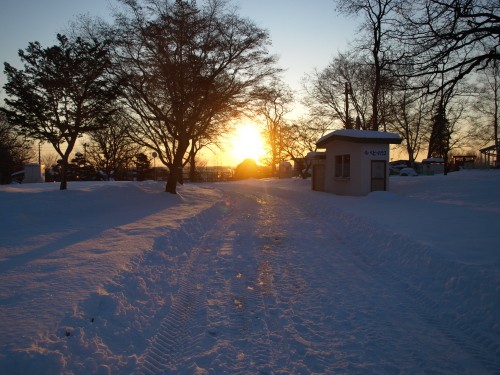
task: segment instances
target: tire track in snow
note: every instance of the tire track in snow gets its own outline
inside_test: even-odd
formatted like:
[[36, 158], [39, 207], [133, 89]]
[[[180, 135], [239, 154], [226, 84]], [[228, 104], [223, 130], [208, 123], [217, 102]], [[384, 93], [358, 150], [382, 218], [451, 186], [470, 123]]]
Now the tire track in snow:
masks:
[[[171, 249], [167, 250], [169, 254], [173, 253], [175, 259], [180, 256], [187, 256], [188, 260], [175, 263], [170, 271], [173, 278], [177, 278], [177, 289], [170, 289], [173, 293], [170, 307], [166, 312], [166, 316], [162, 319], [159, 327], [153, 335], [148, 346], [138, 360], [137, 374], [146, 374], [176, 373], [179, 365], [185, 363], [183, 359], [197, 351], [203, 344], [205, 329], [203, 325], [206, 309], [205, 286], [208, 260], [211, 254], [212, 240], [218, 237], [209, 235], [215, 230], [218, 234], [219, 221], [224, 221], [224, 214], [215, 222], [209, 222], [215, 217], [209, 214], [200, 218], [199, 227], [203, 229], [201, 233], [197, 228], [196, 233], [184, 233], [176, 240], [169, 239], [166, 244], [170, 247], [185, 246], [184, 241], [188, 238], [194, 236], [197, 240], [193, 241], [189, 240], [189, 248], [186, 253], [176, 255]], [[219, 212], [223, 211], [221, 202], [210, 209]]]
[[[441, 314], [442, 308], [421, 289], [404, 280], [395, 273], [371, 260], [364, 254], [358, 251], [355, 245], [350, 247], [358, 260], [359, 268], [365, 268], [367, 272], [378, 276], [385, 281], [400, 302], [399, 309], [409, 315], [417, 315], [438, 333], [449, 341], [448, 346], [458, 352], [462, 352], [465, 357], [469, 356], [473, 358], [489, 373], [500, 374], [500, 352], [499, 345], [479, 332], [471, 326], [463, 324], [458, 324], [452, 320], [446, 320]], [[334, 234], [338, 242], [344, 242], [342, 235], [338, 233]], [[373, 238], [374, 246], [378, 246], [377, 238]], [[429, 362], [426, 358], [423, 363]], [[419, 360], [423, 358], [416, 356]]]
[[248, 260], [256, 252], [251, 242], [253, 237], [252, 226], [238, 214], [245, 212], [247, 220], [255, 215], [255, 201], [242, 197], [232, 200], [238, 207], [234, 214], [229, 208], [229, 213], [216, 224], [216, 228], [207, 232], [191, 252], [190, 259], [180, 272], [184, 275], [172, 303], [170, 310], [139, 361], [141, 374], [178, 373], [192, 373], [209, 370], [216, 373], [246, 371], [250, 368], [259, 369], [261, 373], [270, 373], [272, 360], [268, 352], [269, 345], [265, 345], [266, 327], [263, 300], [259, 293], [255, 263]]
[[[283, 266], [282, 271], [278, 276], [280, 295], [279, 304], [285, 308], [285, 316], [286, 320], [283, 324], [284, 334], [290, 348], [281, 354], [289, 353], [284, 370], [293, 373], [332, 373], [345, 371], [345, 356], [335, 331], [330, 324], [332, 320], [331, 313], [335, 308], [335, 301], [331, 293], [332, 287], [337, 288], [346, 283], [344, 274], [335, 271], [331, 266], [336, 260], [331, 258], [337, 252], [338, 244], [328, 241], [317, 248], [313, 247], [313, 243], [322, 243], [317, 238], [310, 241], [311, 236], [316, 238], [317, 223], [313, 222], [309, 228], [307, 224], [308, 219], [300, 209], [294, 203], [271, 194], [268, 199], [275, 212], [282, 231], [279, 263]], [[331, 251], [325, 253], [327, 246]], [[296, 223], [301, 223], [297, 228]]]
[[[288, 202], [266, 194], [234, 194], [232, 200], [238, 203], [235, 213], [247, 216], [229, 215], [217, 224], [218, 228], [206, 234], [197, 247], [214, 250], [208, 259], [200, 250], [193, 251], [182, 273], [190, 275], [182, 279], [170, 311], [142, 357], [142, 373], [184, 372], [205, 371], [212, 373], [246, 373], [249, 369], [257, 373], [286, 372], [291, 373], [330, 372], [344, 367], [338, 364], [339, 354], [334, 352], [338, 346], [327, 324], [323, 322], [324, 304], [331, 304], [325, 292], [331, 284], [341, 284], [345, 280], [313, 277], [315, 267], [323, 267], [330, 262], [323, 259], [312, 263], [306, 260], [307, 250], [289, 240], [289, 219], [299, 214]], [[206, 327], [191, 327], [192, 323], [203, 320], [193, 314], [206, 314]], [[204, 284], [205, 291], [196, 290], [193, 279]], [[196, 276], [186, 270], [192, 267], [194, 261], [198, 266]], [[196, 351], [195, 347], [202, 347], [201, 351]], [[209, 268], [204, 267], [206, 260]], [[325, 299], [318, 301], [318, 296]], [[319, 275], [326, 273], [320, 270]]]
[[178, 356], [185, 348], [186, 338], [188, 335], [190, 322], [195, 321], [194, 318], [202, 303], [202, 287], [198, 276], [204, 272], [201, 256], [202, 250], [198, 248], [192, 251], [190, 255], [190, 260], [186, 265], [182, 271], [183, 276], [179, 283], [179, 287], [169, 312], [165, 318], [161, 321], [160, 328], [152, 339], [149, 347], [146, 349], [139, 362], [142, 366], [138, 373], [147, 374], [157, 374], [166, 371], [176, 371], [176, 360]]
[[[331, 248], [331, 252], [317, 252], [321, 261], [316, 263], [315, 267], [319, 267], [317, 274], [322, 275], [326, 280], [314, 280], [316, 274], [310, 270], [303, 273], [311, 275], [311, 285], [318, 285], [317, 290], [327, 289], [334, 285], [349, 288], [349, 283], [353, 282], [353, 275], [342, 274], [343, 270], [338, 265], [329, 273], [320, 270], [323, 265], [339, 263], [344, 267], [356, 270], [365, 281], [355, 284], [366, 285], [366, 289], [354, 290], [348, 293], [338, 293], [341, 297], [354, 299], [347, 304], [344, 300], [345, 309], [358, 309], [347, 323], [352, 323], [353, 317], [362, 316], [361, 327], [353, 326], [351, 334], [356, 336], [357, 344], [360, 348], [351, 351], [343, 336], [349, 336], [349, 332], [344, 329], [335, 345], [335, 334], [328, 337], [328, 326], [322, 326], [317, 332], [324, 330], [323, 339], [318, 342], [330, 340], [337, 351], [331, 351], [328, 345], [317, 345], [338, 359], [333, 361], [329, 355], [323, 356], [311, 346], [306, 349], [311, 353], [315, 352], [314, 363], [323, 363], [322, 368], [313, 368], [311, 362], [308, 370], [360, 371], [355, 367], [357, 359], [364, 363], [359, 363], [365, 370], [374, 365], [370, 371], [381, 373], [397, 371], [424, 371], [451, 372], [456, 368], [453, 362], [457, 361], [466, 368], [479, 368], [469, 362], [473, 358], [486, 370], [498, 374], [498, 361], [495, 357], [496, 344], [484, 338], [480, 339], [485, 345], [477, 345], [460, 330], [437, 317], [437, 305], [426, 298], [422, 291], [414, 289], [409, 291], [406, 284], [372, 262], [368, 262], [357, 249], [355, 241], [345, 237], [342, 231], [342, 225], [329, 227], [323, 220], [312, 220], [307, 214], [307, 210], [285, 199], [280, 204], [287, 207], [289, 216], [295, 217], [296, 221], [304, 223], [304, 229], [310, 233], [316, 229], [321, 232], [329, 233], [324, 245]], [[409, 349], [407, 353], [408, 358], [390, 358], [391, 349], [396, 353], [398, 344], [391, 342], [395, 336], [399, 345], [406, 345]], [[425, 335], [415, 331], [411, 324], [404, 322], [405, 319], [417, 319], [425, 322], [424, 326]], [[387, 302], [398, 306], [396, 311], [391, 311], [373, 298], [381, 291]], [[387, 347], [388, 358], [380, 358], [380, 347]], [[314, 322], [305, 318], [310, 333], [314, 333]], [[315, 303], [312, 299], [306, 299], [301, 296], [302, 303]], [[297, 258], [298, 264], [310, 263], [305, 258], [303, 263]], [[335, 246], [332, 246], [332, 235], [336, 237]], [[366, 346], [365, 353], [360, 353], [361, 346]], [[316, 318], [321, 319], [321, 314], [326, 314], [324, 309]], [[353, 232], [345, 227], [347, 234]], [[324, 306], [329, 301], [320, 301]], [[338, 340], [345, 340], [340, 345]], [[338, 329], [335, 323], [332, 328]], [[418, 328], [422, 323], [416, 323]], [[295, 328], [292, 324], [290, 331]]]
[[[232, 330], [230, 350], [222, 351], [215, 364], [214, 371], [237, 373], [246, 372], [250, 367], [254, 372], [267, 373], [310, 373], [309, 367], [316, 368], [320, 371], [331, 367], [331, 351], [327, 345], [318, 344], [304, 336], [320, 337], [324, 328], [317, 318], [315, 324], [306, 317], [314, 307], [305, 311], [304, 316], [290, 307], [301, 293], [309, 295], [304, 306], [317, 306], [316, 292], [307, 282], [302, 265], [292, 260], [300, 250], [288, 242], [287, 216], [282, 210], [284, 202], [265, 194], [248, 192], [245, 199], [251, 199], [258, 210], [251, 214], [246, 227], [240, 227], [236, 222], [231, 228], [240, 235], [229, 248], [238, 249], [225, 259], [218, 259], [214, 264], [224, 270], [231, 269], [247, 281], [240, 286], [233, 275], [224, 271], [219, 273], [219, 286], [214, 290], [224, 290], [224, 293], [218, 293], [217, 303], [209, 304], [215, 306], [211, 315], [228, 317], [214, 332], [223, 343], [228, 330]], [[239, 314], [235, 314], [229, 299], [237, 295]], [[241, 241], [252, 241], [252, 236], [255, 243], [241, 247]], [[304, 357], [314, 357], [310, 364], [305, 364]], [[247, 351], [241, 349], [241, 343], [246, 343]], [[240, 262], [238, 258], [252, 258]], [[249, 349], [259, 353], [247, 353]], [[317, 314], [321, 318], [321, 310]]]
[[409, 312], [415, 313], [444, 336], [460, 350], [474, 358], [490, 373], [495, 374], [500, 374], [500, 365], [499, 360], [500, 356], [497, 345], [472, 328], [467, 326], [458, 326], [452, 321], [443, 320], [439, 315], [441, 310], [437, 304], [426, 296], [424, 292], [414, 287], [389, 271], [373, 267], [374, 272], [377, 272], [400, 286], [407, 296], [411, 297], [412, 304], [403, 303], [401, 307]]
[[[436, 340], [443, 339], [449, 342], [445, 346], [451, 352], [455, 351], [462, 354], [455, 354], [454, 358], [450, 357], [451, 362], [458, 357], [466, 363], [472, 357], [481, 365], [483, 371], [496, 374], [500, 372], [500, 360], [499, 345], [495, 342], [482, 334], [471, 326], [458, 324], [439, 315], [442, 309], [436, 302], [431, 300], [422, 289], [416, 288], [402, 279], [393, 272], [371, 260], [364, 254], [357, 250], [356, 241], [352, 242], [348, 239], [335, 227], [330, 232], [340, 244], [345, 243], [339, 249], [345, 248], [354, 254], [345, 258], [346, 252], [343, 253], [343, 257], [349, 261], [354, 261], [359, 269], [363, 269], [366, 273], [386, 282], [390, 291], [399, 302], [398, 308], [404, 314], [411, 316], [417, 315], [420, 319], [426, 322], [430, 330], [437, 336]], [[416, 368], [422, 369], [428, 367], [430, 371], [435, 371], [437, 367], [429, 366], [429, 358], [421, 355], [416, 351], [409, 353], [417, 364], [421, 364]], [[371, 238], [375, 246], [380, 246], [377, 242], [380, 238]], [[454, 371], [452, 366], [448, 370], [445, 363], [442, 371]], [[370, 332], [371, 336], [378, 333]], [[363, 226], [358, 229], [363, 232]], [[342, 255], [342, 251], [336, 254]], [[464, 372], [468, 371], [464, 368]]]
[[255, 244], [253, 226], [257, 214], [255, 200], [239, 194], [230, 194], [231, 200], [238, 205], [236, 213], [244, 216], [230, 215], [220, 230], [221, 243], [216, 247], [217, 251], [210, 264], [211, 273], [210, 278], [210, 286], [207, 292], [208, 305], [207, 310], [208, 331], [212, 339], [211, 356], [205, 359], [205, 366], [210, 369], [211, 373], [244, 373], [250, 369], [256, 373], [270, 373], [272, 369], [272, 358], [269, 352], [269, 340], [266, 322], [264, 316], [265, 307], [260, 291], [258, 271], [259, 266], [255, 260]]
[[[358, 251], [359, 239], [348, 238], [355, 232], [340, 214], [338, 223], [330, 223], [308, 211], [301, 203], [294, 202], [274, 191], [241, 189], [227, 192], [235, 207], [197, 245], [189, 263], [196, 272], [183, 268], [184, 277], [172, 308], [144, 356], [143, 374], [172, 372], [183, 373], [361, 373], [449, 373], [479, 367], [467, 361], [474, 360], [493, 373], [499, 371], [493, 358], [482, 358], [481, 348], [468, 339], [457, 338], [456, 327], [434, 316], [438, 306], [422, 291], [413, 287]], [[485, 341], [485, 347], [495, 350], [495, 345]]]
[[265, 192], [260, 197], [260, 209], [258, 227], [258, 237], [261, 241], [260, 250], [257, 254], [257, 258], [262, 262], [270, 263], [268, 278], [272, 279], [273, 293], [265, 293], [264, 298], [266, 302], [266, 317], [272, 340], [271, 345], [274, 360], [273, 369], [278, 372], [291, 373], [308, 373], [313, 370], [310, 365], [305, 362], [305, 357], [315, 351], [315, 365], [319, 371], [323, 371], [329, 367], [330, 363], [329, 355], [325, 355], [321, 350], [321, 344], [314, 343], [310, 336], [319, 335], [322, 328], [320, 324], [314, 324], [301, 312], [307, 310], [306, 316], [312, 311], [311, 307], [317, 304], [317, 295], [306, 278], [307, 271], [304, 264], [297, 263], [297, 257], [301, 250], [297, 248], [295, 244], [288, 240], [290, 228], [290, 218], [296, 218], [295, 213], [289, 203]]

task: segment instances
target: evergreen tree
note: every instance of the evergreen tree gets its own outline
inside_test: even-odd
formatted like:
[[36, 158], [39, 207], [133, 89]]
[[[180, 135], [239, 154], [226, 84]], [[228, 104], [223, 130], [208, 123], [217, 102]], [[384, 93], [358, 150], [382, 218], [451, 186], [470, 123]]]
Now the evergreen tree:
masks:
[[150, 161], [147, 156], [143, 153], [138, 153], [140, 154], [137, 154], [135, 159], [136, 169], [137, 174], [135, 178], [139, 181], [143, 181], [149, 178], [151, 173]]
[[448, 154], [450, 150], [450, 139], [449, 122], [446, 116], [446, 111], [442, 101], [440, 101], [436, 110], [436, 112], [432, 119], [432, 128], [429, 142], [428, 155], [429, 158], [443, 158], [445, 165], [445, 175], [447, 172], [447, 168]]
[[8, 107], [2, 110], [7, 116], [8, 121], [29, 137], [50, 143], [61, 157], [61, 190], [67, 189], [67, 179], [66, 172], [68, 161], [77, 140], [85, 133], [102, 128], [108, 123], [108, 118], [113, 112], [113, 102], [116, 96], [116, 90], [108, 76], [108, 70], [111, 65], [107, 43], [94, 40], [89, 42], [77, 37], [73, 42], [63, 35], [57, 35], [58, 44], [44, 49], [39, 42], [32, 42], [25, 51], [20, 50], [19, 55], [24, 65], [24, 69], [18, 70], [6, 62], [4, 70], [8, 81], [4, 88], [8, 98], [4, 100]]

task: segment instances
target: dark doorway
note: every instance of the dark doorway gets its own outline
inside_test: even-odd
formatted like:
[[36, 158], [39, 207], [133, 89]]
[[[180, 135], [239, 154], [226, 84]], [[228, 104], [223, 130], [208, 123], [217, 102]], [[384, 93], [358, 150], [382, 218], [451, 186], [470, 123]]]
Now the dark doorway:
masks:
[[323, 164], [313, 165], [313, 185], [312, 189], [316, 191], [325, 191], [325, 165]]
[[371, 160], [371, 191], [386, 191], [386, 160]]

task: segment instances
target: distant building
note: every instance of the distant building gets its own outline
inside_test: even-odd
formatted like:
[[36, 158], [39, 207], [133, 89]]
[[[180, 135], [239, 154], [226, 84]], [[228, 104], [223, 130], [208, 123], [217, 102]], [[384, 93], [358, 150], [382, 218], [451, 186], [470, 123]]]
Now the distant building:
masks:
[[312, 190], [320, 191], [324, 191], [324, 180], [325, 168], [326, 152], [310, 152], [307, 154], [307, 158], [311, 166], [312, 184]]
[[500, 168], [500, 157], [499, 159], [500, 151], [500, 144], [497, 140], [496, 144], [487, 147], [479, 150], [480, 152], [484, 157], [487, 165], [494, 168]]
[[279, 163], [278, 172], [278, 177], [281, 178], [291, 178], [293, 173], [293, 169], [291, 164], [290, 162], [282, 161]]
[[445, 160], [442, 158], [428, 158], [422, 160], [422, 173], [425, 175], [429, 175], [440, 174], [444, 173], [445, 169]]
[[38, 183], [45, 182], [45, 166], [37, 163], [25, 163], [23, 171], [16, 172], [12, 174], [12, 178], [17, 181], [24, 183]]
[[476, 156], [474, 155], [452, 155], [454, 167], [457, 169], [474, 169], [475, 167], [475, 162]]
[[325, 154], [316, 154], [316, 162], [313, 166], [312, 189], [342, 195], [360, 196], [365, 195], [373, 191], [388, 190], [389, 163], [389, 144], [400, 144], [402, 140], [397, 134], [383, 132], [352, 129], [341, 129], [328, 134], [317, 141], [317, 147], [326, 149]]

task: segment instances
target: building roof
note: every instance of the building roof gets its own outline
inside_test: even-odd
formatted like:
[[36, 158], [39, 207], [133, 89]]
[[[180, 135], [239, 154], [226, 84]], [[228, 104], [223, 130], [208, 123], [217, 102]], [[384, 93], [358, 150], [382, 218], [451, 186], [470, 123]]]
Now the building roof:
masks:
[[311, 159], [321, 159], [326, 157], [326, 152], [309, 152], [306, 156], [306, 158]]
[[422, 160], [422, 163], [429, 163], [427, 164], [434, 163], [445, 163], [445, 162], [444, 158], [430, 157], [432, 158], [427, 158]]
[[403, 141], [400, 136], [394, 133], [365, 130], [351, 129], [339, 129], [341, 130], [336, 130], [320, 138], [316, 143], [317, 147], [324, 148], [329, 143], [334, 140], [339, 140], [360, 143], [372, 143], [395, 144], [399, 144]]
[[494, 145], [489, 146], [479, 150], [482, 153], [486, 154], [486, 153], [498, 151], [498, 147], [494, 144]]

